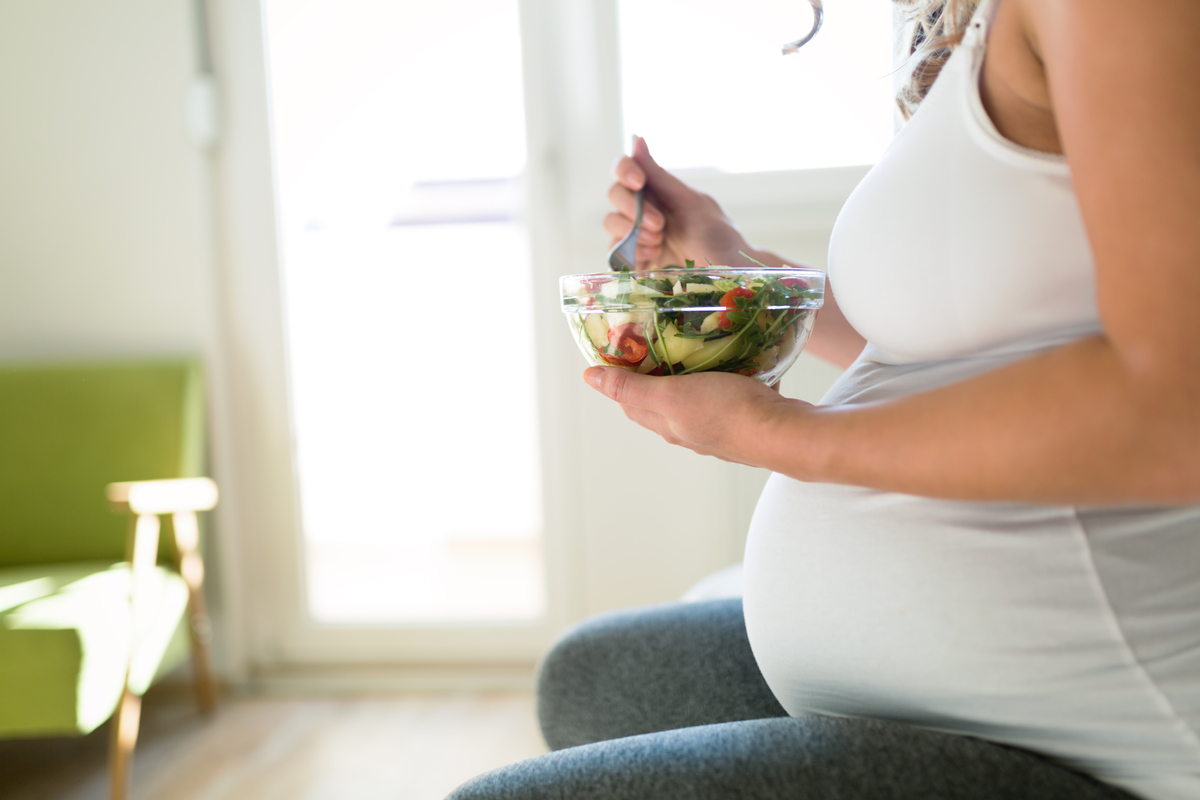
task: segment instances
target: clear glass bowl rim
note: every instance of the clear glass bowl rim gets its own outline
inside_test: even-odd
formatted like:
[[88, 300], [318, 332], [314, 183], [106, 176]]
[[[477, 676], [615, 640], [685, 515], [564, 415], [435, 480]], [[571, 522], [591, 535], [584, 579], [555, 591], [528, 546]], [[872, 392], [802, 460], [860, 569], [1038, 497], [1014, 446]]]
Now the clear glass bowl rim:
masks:
[[[705, 268], [689, 268], [633, 271], [626, 273], [630, 278], [718, 274], [722, 275], [755, 276], [768, 275], [781, 277], [820, 278], [820, 289], [809, 289], [818, 296], [803, 304], [804, 308], [815, 309], [823, 306], [826, 272], [811, 268], [777, 267], [770, 268], [752, 267], [729, 267], [713, 266]], [[560, 277], [560, 297], [564, 313], [579, 313], [586, 310], [582, 307], [566, 307], [568, 300], [586, 296], [601, 297], [594, 292], [587, 292], [582, 295], [565, 292], [567, 281], [579, 282], [611, 276], [614, 280], [623, 273], [611, 271], [571, 274]], [[587, 309], [588, 313], [614, 312], [634, 310], [638, 306], [609, 302]], [[722, 310], [724, 306], [716, 305], [671, 308], [673, 312], [703, 311]], [[791, 306], [771, 306], [775, 310], [786, 308]]]
[[[785, 274], [785, 276], [808, 277], [819, 277], [824, 281], [828, 275], [825, 271], [808, 267], [732, 267], [713, 265], [702, 267], [631, 271], [627, 273], [631, 278], [678, 275], [717, 273], [743, 275], [770, 275]], [[621, 271], [607, 270], [598, 272], [569, 274], [560, 277], [560, 285], [570, 279], [591, 279], [607, 276], [621, 276]]]

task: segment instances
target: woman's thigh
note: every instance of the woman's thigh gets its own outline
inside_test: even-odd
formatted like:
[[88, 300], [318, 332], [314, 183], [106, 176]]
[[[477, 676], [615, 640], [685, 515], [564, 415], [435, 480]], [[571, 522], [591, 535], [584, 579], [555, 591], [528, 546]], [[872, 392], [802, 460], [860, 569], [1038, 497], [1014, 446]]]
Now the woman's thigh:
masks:
[[539, 666], [537, 698], [539, 719], [546, 741], [553, 750], [622, 737], [714, 723], [787, 716], [761, 676], [748, 643], [740, 598], [692, 603], [677, 603], [611, 613], [591, 618], [570, 629], [557, 641]]
[[970, 738], [938, 733], [889, 722], [812, 717], [787, 717], [726, 723], [647, 734], [571, 748], [513, 764], [475, 778], [455, 791], [447, 800], [781, 800], [1132, 800], [1131, 795], [1031, 754]]

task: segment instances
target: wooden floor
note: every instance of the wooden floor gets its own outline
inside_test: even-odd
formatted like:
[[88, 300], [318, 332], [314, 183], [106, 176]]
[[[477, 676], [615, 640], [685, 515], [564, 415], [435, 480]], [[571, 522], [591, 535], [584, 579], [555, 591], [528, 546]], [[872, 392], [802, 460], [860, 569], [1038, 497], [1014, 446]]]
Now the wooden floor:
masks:
[[[140, 800], [440, 800], [457, 785], [480, 772], [546, 751], [534, 719], [532, 696], [525, 693], [395, 695], [347, 699], [224, 698], [214, 719], [199, 718], [189, 695], [178, 687], [153, 688], [145, 700], [141, 735], [135, 756], [132, 799]], [[106, 795], [105, 765], [107, 726], [84, 738], [0, 741], [0, 798], [7, 800], [103, 800]]]

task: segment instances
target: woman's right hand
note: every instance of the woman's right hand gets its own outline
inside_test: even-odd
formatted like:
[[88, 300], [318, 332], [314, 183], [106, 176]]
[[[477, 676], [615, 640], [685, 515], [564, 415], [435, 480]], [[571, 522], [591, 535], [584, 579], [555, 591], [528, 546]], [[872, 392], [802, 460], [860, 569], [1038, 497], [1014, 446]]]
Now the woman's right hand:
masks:
[[645, 140], [639, 137], [635, 142], [633, 156], [621, 156], [614, 165], [615, 181], [607, 193], [614, 210], [604, 217], [604, 229], [612, 238], [611, 248], [631, 229], [635, 208], [635, 192], [644, 186], [646, 190], [642, 226], [638, 242], [636, 265], [637, 269], [657, 268], [673, 265], [683, 266], [686, 258], [702, 263], [707, 259], [718, 265], [737, 265], [746, 260], [737, 255], [739, 250], [751, 252], [751, 247], [713, 198], [689, 186], [658, 165], [651, 156]]

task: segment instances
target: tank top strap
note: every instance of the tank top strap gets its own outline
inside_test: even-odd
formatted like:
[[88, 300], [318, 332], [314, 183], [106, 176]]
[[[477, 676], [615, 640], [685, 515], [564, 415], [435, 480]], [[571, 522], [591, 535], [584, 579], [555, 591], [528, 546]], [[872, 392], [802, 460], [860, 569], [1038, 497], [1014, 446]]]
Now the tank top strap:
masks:
[[991, 155], [1015, 167], [1038, 172], [1069, 176], [1069, 168], [1064, 156], [1032, 150], [1016, 144], [1005, 138], [996, 128], [983, 104], [980, 85], [989, 28], [1000, 0], [982, 0], [971, 18], [961, 44], [942, 72], [955, 88], [951, 94], [964, 113], [967, 128], [973, 141]]
[[982, 47], [986, 44], [987, 32], [994, 15], [999, 0], [981, 0], [970, 20], [964, 35], [962, 44], [972, 48], [972, 49]]

